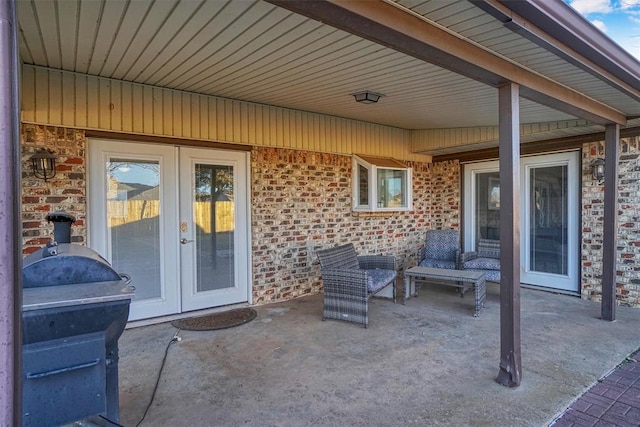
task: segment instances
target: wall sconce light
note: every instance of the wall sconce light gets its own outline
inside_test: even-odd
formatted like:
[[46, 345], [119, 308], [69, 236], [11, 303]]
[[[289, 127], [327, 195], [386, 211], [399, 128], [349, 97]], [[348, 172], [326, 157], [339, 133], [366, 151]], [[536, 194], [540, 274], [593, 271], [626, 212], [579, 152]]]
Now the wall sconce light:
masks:
[[46, 181], [52, 178], [56, 175], [56, 165], [57, 156], [50, 150], [44, 149], [40, 149], [30, 157], [33, 173], [36, 178], [44, 179]]
[[605, 167], [605, 162], [602, 158], [598, 158], [591, 162], [592, 176], [593, 180], [598, 180], [596, 181], [602, 182], [604, 179]]
[[365, 104], [370, 104], [377, 103], [380, 98], [385, 95], [368, 91], [363, 91], [365, 92], [354, 93], [353, 95], [356, 101]]

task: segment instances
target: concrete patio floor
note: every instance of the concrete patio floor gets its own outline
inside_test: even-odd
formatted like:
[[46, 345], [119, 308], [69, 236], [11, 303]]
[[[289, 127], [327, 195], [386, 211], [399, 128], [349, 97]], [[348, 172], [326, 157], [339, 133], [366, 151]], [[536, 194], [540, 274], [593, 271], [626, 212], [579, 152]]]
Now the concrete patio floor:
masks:
[[[368, 330], [355, 324], [331, 320], [321, 321], [322, 294], [255, 308], [259, 316], [250, 323], [230, 329], [204, 332], [180, 331], [181, 340], [170, 346], [156, 397], [142, 425], [151, 426], [412, 426], [546, 426], [594, 383], [640, 347], [640, 310], [618, 306], [616, 322], [600, 321], [600, 304], [569, 296], [527, 289], [521, 291], [522, 357], [523, 373], [521, 387], [510, 389], [495, 383], [500, 355], [499, 328], [499, 285], [490, 283], [487, 290], [487, 305], [478, 319], [473, 317], [473, 294], [460, 298], [452, 288], [438, 285], [421, 287], [419, 297], [408, 300], [406, 305], [376, 298], [370, 301]], [[138, 424], [150, 399], [166, 348], [177, 330], [170, 323], [127, 329], [120, 340], [120, 423], [127, 427]]]

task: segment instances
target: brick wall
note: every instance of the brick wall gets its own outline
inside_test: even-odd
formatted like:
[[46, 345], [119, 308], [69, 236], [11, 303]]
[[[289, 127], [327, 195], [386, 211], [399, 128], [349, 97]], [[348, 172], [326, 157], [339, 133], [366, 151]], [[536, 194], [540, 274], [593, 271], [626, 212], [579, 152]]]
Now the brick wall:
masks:
[[422, 183], [424, 187], [418, 188], [414, 185], [414, 193], [421, 193], [430, 190], [428, 207], [431, 210], [430, 215], [432, 223], [432, 227], [438, 229], [449, 228], [460, 229], [460, 212], [461, 188], [460, 165], [456, 162], [439, 162], [430, 165], [430, 173], [425, 176], [425, 181]]
[[[616, 291], [618, 304], [628, 306], [640, 307], [640, 137], [621, 138], [620, 147], [619, 172], [619, 195], [617, 277]], [[582, 200], [582, 298], [600, 301], [602, 293], [601, 286], [603, 230], [604, 198], [603, 185], [592, 180], [590, 163], [598, 157], [604, 158], [604, 142], [587, 144], [583, 147]]]
[[[22, 206], [23, 254], [26, 255], [40, 248], [53, 237], [53, 227], [45, 219], [48, 213], [59, 210], [64, 210], [77, 217], [72, 229], [72, 242], [84, 244], [86, 240], [86, 193], [85, 154], [86, 140], [84, 131], [57, 127], [23, 124], [21, 129], [22, 139], [21, 151], [22, 161], [22, 191], [21, 198]], [[56, 177], [46, 182], [33, 176], [29, 158], [40, 148], [52, 149], [58, 157]]]
[[[352, 241], [361, 253], [393, 254], [397, 257], [399, 270], [416, 264], [415, 253], [422, 243], [423, 232], [429, 228], [459, 228], [460, 178], [458, 162], [445, 162], [433, 164], [409, 163], [413, 171], [414, 210], [406, 213], [380, 214], [356, 214], [351, 211], [351, 156], [268, 148], [256, 148], [252, 153], [252, 221], [254, 300], [257, 304], [283, 300], [320, 291], [321, 283], [315, 253], [317, 249]], [[71, 232], [73, 242], [86, 243], [86, 190], [85, 157], [86, 139], [83, 130], [25, 124], [22, 128], [22, 196], [23, 255], [29, 254], [43, 245], [52, 237], [52, 227], [45, 219], [48, 212], [65, 209], [77, 218]], [[622, 305], [640, 307], [640, 136], [621, 139], [618, 254], [617, 275], [617, 301]], [[591, 179], [590, 163], [593, 159], [604, 156], [604, 142], [597, 142], [583, 146], [582, 195], [581, 290], [583, 298], [598, 301], [601, 297], [603, 186]], [[40, 148], [51, 148], [58, 155], [57, 176], [48, 182], [33, 177], [29, 157]]]
[[[394, 213], [358, 214], [351, 212], [351, 156], [271, 148], [255, 148], [251, 154], [252, 224], [253, 297], [256, 304], [279, 301], [321, 291], [321, 278], [314, 250], [352, 241], [360, 253], [390, 254], [397, 257], [399, 270], [416, 264], [416, 253], [428, 228], [459, 228], [460, 170], [458, 162], [445, 162], [436, 164], [408, 163], [413, 169], [414, 210], [410, 212]], [[25, 255], [43, 246], [52, 237], [52, 227], [45, 219], [48, 212], [65, 209], [78, 219], [72, 229], [72, 240], [77, 243], [86, 243], [86, 215], [85, 134], [80, 130], [24, 124], [22, 128], [22, 152], [23, 172], [22, 193], [23, 251]], [[56, 177], [46, 182], [33, 177], [28, 159], [38, 148], [52, 148], [59, 157]]]
[[457, 162], [449, 162], [433, 165], [409, 163], [413, 170], [413, 187], [414, 209], [410, 212], [364, 214], [351, 212], [351, 174], [352, 160], [350, 156], [271, 148], [257, 148], [252, 153], [252, 220], [254, 303], [259, 304], [287, 299], [321, 291], [320, 271], [314, 251], [352, 241], [359, 253], [395, 255], [400, 269], [416, 264], [416, 253], [424, 238], [424, 232], [429, 228], [459, 228], [459, 166]]

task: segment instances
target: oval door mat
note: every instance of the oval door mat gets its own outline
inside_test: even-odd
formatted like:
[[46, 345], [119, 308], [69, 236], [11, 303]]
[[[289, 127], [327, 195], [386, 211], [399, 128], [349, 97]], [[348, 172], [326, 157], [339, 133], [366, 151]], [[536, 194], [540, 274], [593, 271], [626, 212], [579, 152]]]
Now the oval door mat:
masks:
[[172, 321], [172, 325], [177, 328], [184, 330], [201, 331], [223, 329], [238, 326], [249, 322], [254, 319], [257, 315], [256, 311], [251, 308], [241, 308], [217, 313], [204, 316], [183, 319]]

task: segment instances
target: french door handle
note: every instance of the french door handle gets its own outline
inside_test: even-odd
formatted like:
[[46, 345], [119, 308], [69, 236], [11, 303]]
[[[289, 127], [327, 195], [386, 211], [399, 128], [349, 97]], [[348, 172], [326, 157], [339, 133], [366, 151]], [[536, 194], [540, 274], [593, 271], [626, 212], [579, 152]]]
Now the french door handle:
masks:
[[194, 240], [186, 239], [187, 238], [182, 238], [180, 241], [181, 244], [185, 244], [189, 243], [194, 242]]

